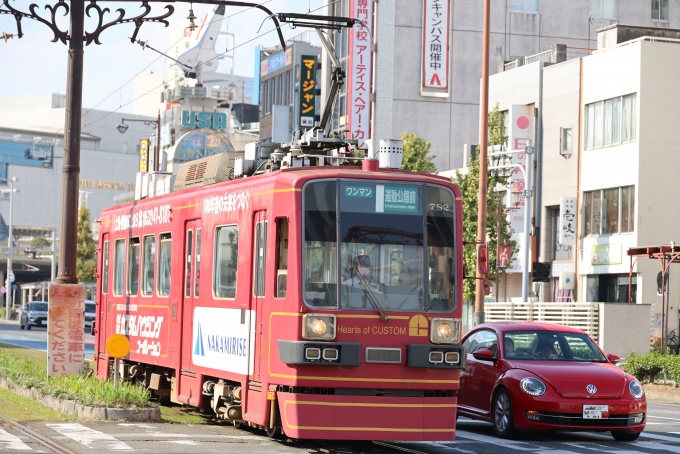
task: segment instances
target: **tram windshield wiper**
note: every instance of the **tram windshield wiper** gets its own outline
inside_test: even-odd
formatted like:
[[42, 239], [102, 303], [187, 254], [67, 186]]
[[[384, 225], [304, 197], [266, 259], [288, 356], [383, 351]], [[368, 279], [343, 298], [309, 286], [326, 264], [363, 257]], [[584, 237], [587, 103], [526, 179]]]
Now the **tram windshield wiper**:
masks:
[[357, 264], [353, 263], [352, 268], [354, 273], [358, 278], [362, 289], [368, 298], [371, 303], [374, 307], [379, 313], [383, 322], [389, 322], [389, 317], [387, 316], [379, 302], [375, 296], [373, 290], [367, 282], [365, 277], [359, 270]]

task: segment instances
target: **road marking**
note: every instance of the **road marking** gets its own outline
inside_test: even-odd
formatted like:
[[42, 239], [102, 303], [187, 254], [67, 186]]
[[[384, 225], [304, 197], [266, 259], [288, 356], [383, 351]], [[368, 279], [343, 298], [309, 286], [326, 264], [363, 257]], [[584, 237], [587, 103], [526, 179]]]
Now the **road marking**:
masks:
[[680, 453], [680, 447], [675, 446], [671, 445], [667, 445], [658, 443], [654, 443], [642, 442], [643, 443], [642, 447], [654, 450], [654, 452], [667, 451], [675, 453]]
[[96, 446], [101, 451], [103, 447], [108, 450], [133, 450], [132, 447], [108, 434], [91, 429], [83, 425], [76, 423], [66, 423], [64, 424], [47, 424], [47, 426], [62, 434], [84, 445], [89, 448], [93, 448]]
[[644, 432], [642, 432], [640, 436], [642, 437], [656, 439], [656, 440], [669, 441], [677, 443], [680, 442], [680, 437], [673, 437], [655, 434]]
[[15, 436], [0, 428], [0, 448], [6, 449], [19, 450], [33, 450], [29, 446], [24, 443], [19, 437]]
[[176, 444], [185, 445], [197, 446], [201, 443], [195, 441], [189, 440], [174, 440], [172, 441], [163, 441], [161, 442], [168, 443], [172, 443]]
[[[537, 449], [536, 450], [542, 449], [541, 447], [529, 442], [523, 442], [508, 440], [502, 440], [498, 438], [488, 436], [464, 431], [458, 429], [456, 432], [456, 437], [463, 438], [480, 442], [487, 443], [506, 448], [524, 451]], [[453, 444], [456, 444], [454, 440]]]
[[156, 427], [148, 425], [143, 424], [131, 423], [120, 423], [117, 425], [125, 427], [134, 427], [148, 429], [157, 429]]

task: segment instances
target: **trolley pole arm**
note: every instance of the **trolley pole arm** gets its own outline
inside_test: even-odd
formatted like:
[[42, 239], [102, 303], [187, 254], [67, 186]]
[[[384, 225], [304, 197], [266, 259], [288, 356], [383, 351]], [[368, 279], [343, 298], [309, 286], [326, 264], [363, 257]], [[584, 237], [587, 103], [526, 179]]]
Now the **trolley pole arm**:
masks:
[[316, 30], [326, 51], [329, 55], [333, 63], [332, 84], [329, 95], [319, 127], [325, 132], [332, 110], [333, 105], [338, 92], [341, 86], [344, 85], [346, 76], [345, 72], [342, 68], [341, 64], [337, 57], [333, 48], [321, 30], [317, 28]]

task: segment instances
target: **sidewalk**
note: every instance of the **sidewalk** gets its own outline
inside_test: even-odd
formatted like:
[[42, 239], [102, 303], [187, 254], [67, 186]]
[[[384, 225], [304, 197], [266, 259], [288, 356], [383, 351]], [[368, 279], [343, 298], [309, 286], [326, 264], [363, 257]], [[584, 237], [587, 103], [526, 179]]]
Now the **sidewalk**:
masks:
[[657, 384], [644, 384], [643, 387], [648, 401], [662, 402], [665, 403], [680, 404], [680, 388], [676, 388], [671, 384], [667, 385]]

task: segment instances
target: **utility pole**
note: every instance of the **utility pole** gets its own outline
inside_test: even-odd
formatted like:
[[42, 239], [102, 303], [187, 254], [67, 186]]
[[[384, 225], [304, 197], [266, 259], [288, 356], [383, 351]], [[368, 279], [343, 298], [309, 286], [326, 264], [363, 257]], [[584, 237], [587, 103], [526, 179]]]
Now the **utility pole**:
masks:
[[85, 0], [72, 0], [70, 7], [70, 33], [68, 59], [64, 138], [64, 157], [62, 175], [62, 213], [60, 235], [61, 252], [59, 259], [59, 274], [56, 278], [56, 282], [60, 284], [78, 284], [78, 279], [76, 273], [77, 227], [80, 163], [83, 65], [83, 49]]
[[[486, 242], [486, 226], [488, 179], [487, 163], [488, 133], [488, 102], [489, 80], [490, 14], [490, 0], [484, 0], [483, 33], [482, 66], [482, 83], [480, 107], [479, 162], [478, 213], [477, 241]], [[474, 325], [484, 324], [484, 301], [485, 293], [482, 279], [488, 278], [477, 271], [476, 276], [475, 306], [474, 315]]]

